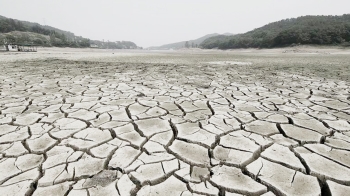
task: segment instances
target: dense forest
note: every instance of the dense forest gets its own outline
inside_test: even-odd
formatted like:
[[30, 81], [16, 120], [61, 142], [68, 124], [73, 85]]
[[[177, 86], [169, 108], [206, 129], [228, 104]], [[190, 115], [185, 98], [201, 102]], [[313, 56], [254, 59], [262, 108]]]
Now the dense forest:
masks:
[[92, 43], [96, 48], [121, 49], [134, 49], [138, 48], [136, 44], [132, 42], [128, 41], [107, 42], [92, 40], [79, 36], [75, 36], [73, 33], [45, 25], [45, 26], [35, 23], [24, 21], [17, 20], [0, 16], [0, 45], [3, 42], [10, 43], [33, 44], [42, 46], [69, 47], [90, 47]]
[[[4, 17], [0, 17], [0, 33], [2, 33], [6, 43], [23, 43], [40, 45], [45, 46], [70, 47], [90, 47], [90, 40], [79, 36], [75, 36], [73, 33], [65, 31], [60, 30], [49, 26], [43, 26], [39, 24], [23, 21], [16, 20], [9, 18]], [[17, 32], [30, 32], [28, 33], [19, 33]]]
[[246, 48], [266, 48], [290, 46], [298, 44], [317, 45], [337, 45], [350, 46], [350, 14], [339, 16], [306, 16], [278, 21], [253, 30], [246, 33], [229, 36], [221, 35], [209, 38], [203, 41], [201, 45], [202, 48], [210, 49], [215, 48], [223, 49]]

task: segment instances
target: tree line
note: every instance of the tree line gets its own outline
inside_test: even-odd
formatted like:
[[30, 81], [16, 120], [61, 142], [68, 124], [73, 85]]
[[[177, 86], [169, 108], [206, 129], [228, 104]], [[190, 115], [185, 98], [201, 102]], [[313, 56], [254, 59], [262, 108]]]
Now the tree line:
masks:
[[341, 16], [306, 16], [278, 21], [253, 30], [247, 33], [228, 36], [221, 35], [209, 38], [205, 40], [201, 43], [201, 47], [209, 49], [214, 48], [224, 49], [245, 48], [268, 48], [289, 46], [297, 44], [322, 45], [337, 45], [350, 46], [350, 14], [346, 14]]
[[95, 41], [91, 41], [91, 44], [98, 46], [98, 48], [105, 49], [137, 49], [138, 47], [134, 42], [128, 41], [121, 41], [111, 42], [109, 41], [105, 42], [99, 41], [93, 40]]
[[[44, 46], [68, 47], [90, 47], [90, 40], [88, 39], [72, 35], [66, 35], [63, 31], [59, 32], [55, 30], [51, 27], [52, 28], [47, 28], [38, 24], [35, 24], [27, 22], [23, 22], [16, 20], [8, 18], [0, 18], [0, 33], [7, 33], [5, 36], [5, 41], [8, 43], [17, 43], [34, 44]], [[24, 32], [29, 32], [36, 33], [42, 35], [49, 36], [49, 39], [47, 39], [43, 36], [36, 36], [33, 38], [27, 35], [23, 34], [20, 36], [16, 36], [13, 34], [8, 34], [15, 31]]]
[[195, 42], [186, 41], [184, 47], [187, 48], [198, 48], [198, 44], [193, 43]]

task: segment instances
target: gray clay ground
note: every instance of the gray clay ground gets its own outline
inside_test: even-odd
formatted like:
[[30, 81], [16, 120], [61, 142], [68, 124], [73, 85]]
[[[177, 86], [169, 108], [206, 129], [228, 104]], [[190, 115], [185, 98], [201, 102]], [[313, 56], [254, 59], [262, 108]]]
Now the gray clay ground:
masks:
[[60, 49], [39, 49], [39, 53], [0, 53], [0, 195], [67, 195], [71, 196], [130, 195], [227, 195], [349, 195], [350, 188], [350, 52], [342, 50], [299, 51], [290, 50], [185, 51], [165, 52], [136, 52]]

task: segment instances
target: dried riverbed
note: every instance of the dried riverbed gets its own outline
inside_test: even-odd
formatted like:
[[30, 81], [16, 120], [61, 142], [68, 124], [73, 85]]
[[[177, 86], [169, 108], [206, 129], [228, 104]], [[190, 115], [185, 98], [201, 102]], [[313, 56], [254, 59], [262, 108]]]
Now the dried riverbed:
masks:
[[194, 51], [175, 51], [171, 52], [53, 49], [39, 49], [39, 53], [0, 53], [0, 195], [126, 195], [316, 195], [326, 194], [345, 195], [350, 192], [350, 53], [346, 50], [328, 50], [324, 53], [284, 53], [280, 50]]

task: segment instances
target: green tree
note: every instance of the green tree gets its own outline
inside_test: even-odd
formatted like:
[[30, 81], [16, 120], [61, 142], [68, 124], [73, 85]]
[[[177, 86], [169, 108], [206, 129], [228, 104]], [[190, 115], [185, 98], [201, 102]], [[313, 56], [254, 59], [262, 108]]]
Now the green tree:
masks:
[[81, 47], [90, 47], [90, 39], [87, 39], [83, 38], [83, 39], [79, 41], [80, 48]]
[[50, 34], [50, 42], [51, 46], [55, 46], [56, 44], [56, 39], [55, 34], [51, 33], [53, 34]]
[[12, 35], [6, 35], [6, 42], [9, 43], [14, 43], [18, 40], [15, 39], [17, 38]]
[[34, 40], [33, 43], [39, 45], [44, 45], [44, 43], [40, 38], [39, 40], [38, 38]]

